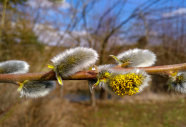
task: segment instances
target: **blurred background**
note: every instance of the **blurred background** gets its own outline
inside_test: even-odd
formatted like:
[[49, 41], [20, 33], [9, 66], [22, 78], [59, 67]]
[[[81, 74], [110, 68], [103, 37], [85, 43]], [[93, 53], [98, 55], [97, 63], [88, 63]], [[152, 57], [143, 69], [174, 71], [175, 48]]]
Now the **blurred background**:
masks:
[[[94, 48], [100, 55], [97, 65], [110, 63], [114, 63], [113, 59], [108, 56], [111, 54], [116, 55], [120, 52], [135, 48], [148, 49], [154, 52], [157, 56], [157, 60], [156, 65], [162, 65], [182, 63], [186, 62], [186, 0], [65, 0], [0, 0], [0, 61], [10, 60], [14, 59], [27, 61], [30, 65], [30, 72], [44, 72], [49, 71], [46, 64], [50, 63], [50, 59], [58, 53], [70, 48], [81, 46]], [[20, 96], [17, 92], [17, 86], [10, 84], [0, 84], [0, 127], [95, 127], [131, 127], [135, 126], [154, 127], [186, 127], [186, 100], [185, 96], [169, 90], [167, 83], [168, 77], [158, 76], [153, 75], [151, 85], [143, 93], [134, 96], [114, 97], [108, 94], [104, 90], [96, 89], [95, 97], [97, 101], [96, 107], [92, 107], [90, 94], [87, 81], [64, 81], [64, 85], [63, 89], [58, 86], [55, 90], [46, 97], [35, 99], [20, 98]]]

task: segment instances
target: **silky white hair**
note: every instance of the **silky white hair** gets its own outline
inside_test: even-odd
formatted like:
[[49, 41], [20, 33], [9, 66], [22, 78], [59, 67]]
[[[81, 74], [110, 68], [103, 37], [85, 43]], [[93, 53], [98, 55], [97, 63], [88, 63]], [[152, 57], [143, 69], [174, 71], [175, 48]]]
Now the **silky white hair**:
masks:
[[116, 56], [119, 60], [121, 62], [123, 61], [124, 62], [128, 60], [128, 62], [129, 62], [131, 63], [127, 66], [132, 67], [148, 67], [153, 65], [154, 63], [155, 65], [156, 59], [156, 55], [152, 52], [150, 50], [144, 49], [146, 50], [139, 49], [135, 48], [137, 49], [131, 49], [122, 53], [121, 53]]
[[28, 98], [36, 98], [46, 96], [48, 94], [55, 88], [56, 84], [54, 81], [29, 81], [25, 83], [24, 82], [22, 89], [20, 91], [18, 89], [18, 93], [19, 91], [20, 92], [21, 96], [21, 97], [25, 97], [24, 96]]
[[103, 65], [99, 65], [98, 67], [98, 71], [100, 71], [110, 69], [114, 67], [115, 66], [117, 65], [115, 64], [107, 64]]
[[0, 62], [0, 73], [7, 74], [18, 74], [27, 73], [29, 70], [29, 64], [27, 62], [19, 60], [8, 60], [10, 61]]
[[[175, 77], [171, 77], [171, 79], [167, 82], [171, 85], [171, 89], [172, 88], [176, 91], [181, 93], [186, 94], [186, 72], [178, 72], [178, 73]], [[176, 78], [179, 76], [183, 76], [183, 80], [180, 82], [176, 82]]]
[[[87, 68], [96, 63], [97, 59], [98, 59], [98, 55], [96, 51], [90, 48], [80, 47], [75, 48], [69, 49], [59, 54], [50, 60], [53, 62], [53, 63], [58, 74], [59, 73], [62, 77], [66, 77], [71, 75], [77, 72]], [[73, 62], [70, 62], [70, 60], [73, 60]]]

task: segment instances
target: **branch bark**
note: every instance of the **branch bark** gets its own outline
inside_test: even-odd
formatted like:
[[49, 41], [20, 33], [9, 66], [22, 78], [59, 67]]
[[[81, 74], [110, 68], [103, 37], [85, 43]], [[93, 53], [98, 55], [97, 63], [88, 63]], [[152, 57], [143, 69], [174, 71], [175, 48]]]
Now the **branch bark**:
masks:
[[[51, 70], [52, 71], [40, 73], [35, 73], [17, 74], [0, 74], [0, 83], [12, 83], [21, 82], [25, 80], [41, 80], [45, 81], [50, 80], [56, 80], [55, 73], [55, 72]], [[145, 67], [138, 67], [138, 69], [142, 69], [147, 72], [147, 73], [152, 75], [155, 74], [161, 75], [164, 74], [169, 74], [169, 72], [176, 71], [182, 71], [186, 70], [186, 63], [181, 63], [183, 64], [165, 65], [161, 66]], [[97, 73], [96, 71], [80, 71], [73, 75], [65, 78], [64, 76], [63, 80], [83, 80], [96, 79]], [[119, 70], [128, 71], [133, 69], [135, 68], [122, 68], [118, 66], [117, 66], [112, 69]]]

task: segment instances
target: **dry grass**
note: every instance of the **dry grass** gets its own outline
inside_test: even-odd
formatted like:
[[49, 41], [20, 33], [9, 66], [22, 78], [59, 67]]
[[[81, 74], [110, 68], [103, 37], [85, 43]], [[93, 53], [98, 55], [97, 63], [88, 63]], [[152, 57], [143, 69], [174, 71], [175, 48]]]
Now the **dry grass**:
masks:
[[[12, 104], [7, 105], [10, 106], [7, 110], [0, 114], [0, 127], [44, 127], [53, 127], [51, 126], [60, 127], [62, 126], [67, 127], [118, 127], [122, 126], [129, 127], [137, 126], [165, 127], [163, 126], [172, 127], [184, 127], [186, 124], [186, 120], [185, 116], [186, 110], [185, 106], [186, 104], [186, 100], [184, 96], [172, 95], [163, 95], [147, 94], [131, 97], [125, 97], [122, 99], [102, 101], [98, 101], [98, 104], [96, 108], [92, 108], [89, 102], [74, 103], [62, 98], [55, 93], [59, 92], [56, 90], [45, 98], [35, 99], [24, 99], [12, 100]], [[5, 107], [8, 106], [1, 103], [0, 107], [6, 109]], [[14, 97], [9, 97], [9, 101], [3, 103], [10, 102], [10, 98]]]
[[[12, 85], [10, 84], [0, 84], [0, 127], [44, 127], [53, 127], [51, 126], [60, 127], [62, 126], [67, 127], [113, 127], [124, 126], [128, 127], [139, 126], [152, 126], [156, 127], [171, 126], [182, 127], [182, 125], [186, 125], [185, 121], [186, 121], [185, 115], [186, 111], [185, 107], [186, 103], [185, 96], [172, 94], [171, 95], [165, 94], [155, 94], [151, 92], [145, 92], [139, 95], [133, 96], [127, 96], [123, 98], [117, 98], [110, 100], [102, 101], [98, 99], [98, 104], [96, 108], [92, 108], [89, 101], [87, 102], [77, 102], [75, 103], [61, 97], [61, 91], [59, 87], [46, 97], [37, 99], [31, 99], [19, 98], [19, 95], [16, 91], [16, 86], [9, 87]], [[85, 81], [66, 81], [64, 88], [64, 94], [75, 93], [80, 90], [83, 91], [88, 91], [88, 87]]]

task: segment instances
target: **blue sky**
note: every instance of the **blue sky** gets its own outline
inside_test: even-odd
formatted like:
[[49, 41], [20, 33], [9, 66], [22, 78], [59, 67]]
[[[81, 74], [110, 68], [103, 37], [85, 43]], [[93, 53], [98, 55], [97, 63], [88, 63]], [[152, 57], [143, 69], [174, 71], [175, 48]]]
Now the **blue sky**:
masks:
[[[140, 5], [147, 3], [148, 0], [126, 0], [127, 1], [124, 7], [123, 6], [122, 4], [118, 4], [113, 10], [111, 13], [112, 14], [116, 14], [122, 7], [122, 12], [119, 19], [122, 20], [128, 17], [134, 10], [134, 9]], [[155, 5], [151, 7], [151, 9], [155, 9], [159, 8], [161, 9], [163, 8], [174, 7], [170, 9], [167, 9], [168, 12], [173, 11], [180, 8], [186, 8], [186, 0], [159, 0]], [[117, 0], [95, 0], [96, 2], [95, 6], [93, 7], [88, 16], [87, 19], [88, 20], [90, 21], [92, 17], [90, 17], [96, 14], [98, 16], [104, 13], [104, 11], [114, 4]], [[66, 0], [65, 4], [59, 4], [55, 7], [61, 7], [61, 12], [62, 10], [65, 14], [66, 11], [67, 13], [70, 7], [77, 8], [78, 8], [79, 11], [81, 11], [82, 3], [82, 1], [86, 2], [86, 0], [70, 0]], [[50, 4], [46, 2], [48, 0], [29, 0], [32, 6], [42, 6], [40, 5], [46, 6], [50, 6]], [[50, 8], [47, 8], [49, 13], [48, 14], [50, 15], [46, 15], [46, 19], [48, 16], [48, 20], [52, 19], [50, 18], [54, 19], [58, 17], [60, 15], [56, 15], [56, 12], [51, 9]], [[71, 22], [71, 15], [68, 15], [64, 18], [66, 18], [70, 19], [65, 21], [70, 22]], [[125, 0], [118, 0], [122, 3]], [[77, 3], [81, 3], [77, 6], [79, 7], [76, 7]], [[38, 1], [41, 1], [39, 4]], [[165, 10], [164, 10], [165, 12], [167, 11]], [[150, 0], [152, 1], [154, 0]], [[159, 16], [161, 16], [160, 14]], [[87, 0], [88, 1], [90, 0]]]
[[[121, 14], [118, 20], [122, 21], [128, 17], [134, 10], [134, 9], [140, 5], [145, 3], [150, 0], [128, 0], [123, 8], [122, 4], [116, 6], [114, 9], [111, 13], [112, 14], [117, 14], [118, 10], [123, 9]], [[153, 6], [152, 7], [151, 9], [155, 9], [160, 8], [160, 9], [164, 8], [164, 10], [165, 14], [167, 10], [167, 12], [173, 11], [180, 8], [186, 8], [186, 1], [184, 0], [160, 0], [160, 2], [159, 2]], [[99, 16], [100, 15], [109, 7], [113, 5], [114, 4], [116, 0], [98, 0], [98, 1], [91, 12], [89, 13], [89, 17], [87, 17], [88, 22], [96, 22], [96, 20], [93, 21], [92, 18], [95, 14]], [[73, 7], [77, 4], [77, 0], [67, 0]], [[158, 14], [159, 18], [160, 17], [164, 14], [160, 13], [162, 14]], [[173, 7], [174, 8], [169, 8], [169, 7]], [[125, 0], [120, 0], [123, 1]], [[165, 9], [166, 8], [168, 9]]]
[[[29, 0], [32, 2], [31, 6], [35, 6], [42, 5], [37, 3], [38, 1], [42, 1], [41, 2], [45, 8], [45, 12], [46, 10], [48, 14], [44, 13], [44, 18], [50, 22], [53, 22], [54, 27], [56, 27], [63, 31], [67, 28], [67, 24], [73, 24], [72, 17], [68, 12], [74, 8], [78, 10], [78, 17], [81, 17], [82, 5], [82, 1], [87, 2], [92, 0], [66, 0], [64, 4], [57, 4], [56, 8], [58, 8], [62, 12], [58, 13], [57, 11], [53, 10], [55, 8], [50, 8], [51, 4], [46, 2], [47, 0]], [[149, 19], [155, 20], [162, 19], [166, 19], [174, 17], [178, 15], [185, 17], [186, 13], [186, 0], [160, 0], [150, 8], [147, 10], [142, 10], [144, 11], [142, 12], [151, 10], [151, 13], [147, 15], [148, 20]], [[117, 19], [117, 24], [129, 17], [131, 14], [137, 6], [143, 5], [143, 7], [146, 7], [148, 2], [150, 1], [151, 2], [155, 0], [128, 0], [124, 6], [122, 3], [126, 0], [121, 0], [119, 1], [121, 4], [117, 4], [114, 8], [110, 13], [109, 15], [114, 16], [118, 14], [118, 10], [119, 12], [122, 8], [122, 11]], [[97, 26], [97, 22], [100, 17], [107, 9], [115, 4], [116, 0], [93, 0], [96, 1], [96, 2], [93, 8], [91, 8], [90, 12], [87, 12], [86, 21], [87, 19], [87, 27], [95, 29]], [[71, 31], [75, 31], [77, 33], [78, 31], [84, 33], [85, 29], [82, 25], [83, 24], [82, 20], [78, 21], [77, 20], [78, 24], [74, 29], [71, 29]], [[133, 24], [135, 20], [131, 20], [126, 24], [121, 28], [126, 29], [130, 28]], [[130, 29], [130, 31], [135, 31], [135, 29]], [[34, 1], [37, 2], [34, 5]], [[128, 32], [129, 34], [133, 32]], [[58, 24], [62, 23], [62, 25]]]
[[[117, 14], [120, 9], [122, 9], [121, 15], [120, 15], [118, 19], [118, 24], [120, 20], [121, 21], [122, 21], [128, 17], [134, 10], [134, 9], [140, 5], [142, 5], [146, 4], [148, 0], [126, 0], [127, 2], [126, 3], [123, 8], [123, 4], [118, 4], [117, 5], [113, 10], [110, 14], [112, 15]], [[95, 5], [89, 13], [88, 12], [87, 20], [90, 24], [93, 22], [95, 24], [97, 20], [96, 18], [92, 18], [96, 15], [98, 19], [105, 11], [105, 10], [114, 5], [114, 4], [117, 0], [94, 0], [96, 1]], [[160, 1], [155, 4], [155, 5], [150, 8], [153, 9], [160, 9], [164, 8], [164, 11], [166, 14], [166, 10], [165, 8], [167, 8], [167, 12], [173, 11], [180, 8], [185, 8], [186, 10], [186, 0], [160, 0]], [[57, 7], [61, 7], [61, 11], [68, 14], [68, 12], [71, 7], [74, 8], [78, 9], [78, 11], [82, 12], [82, 1], [86, 2], [90, 0], [66, 0], [65, 4], [61, 4], [60, 6], [55, 6]], [[57, 14], [53, 9], [47, 8], [48, 10], [48, 14], [45, 18], [52, 21], [62, 20], [68, 24], [71, 22], [72, 15], [65, 15]], [[50, 6], [48, 5], [51, 5], [46, 2], [47, 0], [29, 0], [32, 5], [32, 6], [41, 5]], [[123, 3], [125, 0], [119, 0], [121, 2], [119, 3]], [[158, 14], [159, 18], [160, 17], [164, 14]], [[40, 4], [36, 3], [39, 1], [41, 1]], [[80, 4], [77, 6], [78, 2]], [[173, 7], [174, 8], [169, 8], [169, 7]], [[150, 0], [153, 1], [155, 0]], [[36, 2], [33, 1], [38, 1]], [[35, 3], [37, 4], [32, 4]], [[93, 20], [94, 19], [96, 20]]]

